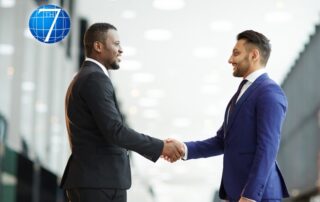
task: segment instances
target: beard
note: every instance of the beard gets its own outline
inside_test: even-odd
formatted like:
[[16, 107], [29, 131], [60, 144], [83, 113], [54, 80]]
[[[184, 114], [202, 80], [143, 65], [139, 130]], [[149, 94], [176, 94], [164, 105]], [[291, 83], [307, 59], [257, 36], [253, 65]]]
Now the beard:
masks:
[[120, 67], [121, 66], [117, 63], [115, 62], [110, 65], [110, 69], [115, 70], [119, 69]]
[[249, 63], [248, 58], [245, 58], [244, 60], [237, 64], [237, 66], [234, 72], [233, 71], [233, 76], [236, 77], [244, 77], [244, 76], [247, 72], [249, 68]]

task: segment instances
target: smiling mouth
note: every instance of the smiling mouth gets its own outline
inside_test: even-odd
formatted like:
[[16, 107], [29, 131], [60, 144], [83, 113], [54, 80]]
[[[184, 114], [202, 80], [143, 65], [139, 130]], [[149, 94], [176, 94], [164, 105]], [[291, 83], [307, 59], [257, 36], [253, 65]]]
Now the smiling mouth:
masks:
[[234, 72], [237, 68], [237, 65], [233, 65], [233, 70]]

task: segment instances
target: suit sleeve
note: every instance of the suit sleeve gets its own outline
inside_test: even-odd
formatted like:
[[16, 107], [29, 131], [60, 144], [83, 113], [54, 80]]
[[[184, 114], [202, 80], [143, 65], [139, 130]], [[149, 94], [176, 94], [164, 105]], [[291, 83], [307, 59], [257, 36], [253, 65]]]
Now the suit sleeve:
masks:
[[111, 143], [130, 150], [137, 152], [147, 158], [153, 161], [157, 161], [160, 156], [162, 152], [163, 146], [163, 141], [159, 139], [148, 136], [137, 132], [124, 125], [121, 119], [121, 116], [118, 111], [116, 107], [113, 94], [114, 92], [111, 82], [106, 76], [100, 73], [93, 73], [86, 79], [85, 83], [81, 86], [80, 95], [85, 102], [88, 106], [97, 125], [107, 142]]
[[286, 112], [287, 104], [286, 98], [282, 92], [265, 92], [264, 95], [260, 96], [258, 100], [256, 112], [257, 122], [257, 147], [256, 151], [248, 179], [243, 192], [243, 196], [247, 198], [252, 199], [256, 201], [260, 201], [262, 197], [271, 169], [275, 164], [280, 142], [280, 136], [282, 124], [284, 120]]
[[223, 154], [224, 150], [224, 133], [223, 126], [221, 126], [221, 128], [217, 131], [217, 135], [216, 136], [202, 141], [186, 142], [185, 143], [188, 149], [188, 153], [187, 160], [191, 159], [204, 158], [218, 155]]

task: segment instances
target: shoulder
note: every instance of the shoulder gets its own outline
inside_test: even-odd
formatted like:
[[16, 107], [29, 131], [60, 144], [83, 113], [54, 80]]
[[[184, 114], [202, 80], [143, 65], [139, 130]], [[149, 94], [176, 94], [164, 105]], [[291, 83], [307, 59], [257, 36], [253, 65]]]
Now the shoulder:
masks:
[[275, 81], [268, 77], [262, 82], [262, 83], [259, 89], [259, 100], [264, 103], [274, 103], [272, 102], [282, 103], [283, 105], [287, 105], [287, 99], [285, 94], [281, 87]]
[[278, 84], [266, 74], [264, 75], [263, 75], [261, 84], [259, 89], [262, 93], [266, 94], [267, 93], [274, 94], [272, 93], [280, 94], [284, 96], [286, 95], [282, 89], [279, 84]]

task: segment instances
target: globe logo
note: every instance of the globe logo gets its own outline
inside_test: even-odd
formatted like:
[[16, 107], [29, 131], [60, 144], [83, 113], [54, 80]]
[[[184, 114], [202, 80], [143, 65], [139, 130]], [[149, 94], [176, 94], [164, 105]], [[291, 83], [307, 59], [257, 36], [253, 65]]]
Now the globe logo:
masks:
[[30, 31], [35, 38], [41, 42], [50, 44], [58, 42], [68, 35], [70, 28], [70, 18], [68, 14], [65, 10], [58, 6], [54, 5], [44, 5], [37, 8], [31, 15], [29, 21], [29, 27]]

